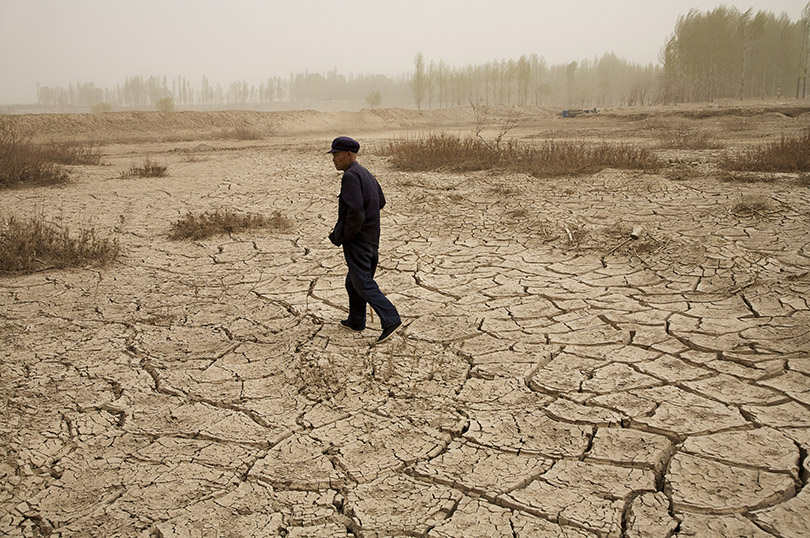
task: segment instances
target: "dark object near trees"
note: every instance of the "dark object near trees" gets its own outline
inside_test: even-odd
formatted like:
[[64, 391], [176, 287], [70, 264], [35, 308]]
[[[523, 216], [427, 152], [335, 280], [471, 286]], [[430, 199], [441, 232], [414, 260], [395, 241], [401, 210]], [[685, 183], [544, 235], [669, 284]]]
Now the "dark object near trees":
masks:
[[562, 118], [572, 118], [584, 114], [597, 114], [597, 108], [595, 107], [592, 109], [567, 109], [562, 111]]

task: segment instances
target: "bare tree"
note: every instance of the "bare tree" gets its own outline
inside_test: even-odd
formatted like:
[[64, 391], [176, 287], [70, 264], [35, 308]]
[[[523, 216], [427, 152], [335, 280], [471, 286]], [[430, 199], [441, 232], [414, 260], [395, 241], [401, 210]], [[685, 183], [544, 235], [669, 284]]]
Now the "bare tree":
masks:
[[476, 119], [475, 135], [492, 151], [497, 151], [505, 135], [513, 129], [517, 124], [520, 118], [520, 112], [516, 106], [511, 107], [495, 139], [495, 147], [493, 148], [484, 138], [481, 134], [488, 122], [489, 108], [487, 105], [480, 102], [474, 102], [470, 100], [470, 104]]
[[516, 106], [512, 106], [509, 110], [502, 126], [496, 138], [496, 148], [499, 148], [503, 137], [516, 126], [520, 118], [520, 114], [519, 110]]
[[488, 111], [488, 107], [480, 101], [476, 102], [470, 101], [470, 105], [473, 111], [476, 121], [475, 134], [489, 149], [493, 150], [486, 141], [481, 134], [487, 122]]

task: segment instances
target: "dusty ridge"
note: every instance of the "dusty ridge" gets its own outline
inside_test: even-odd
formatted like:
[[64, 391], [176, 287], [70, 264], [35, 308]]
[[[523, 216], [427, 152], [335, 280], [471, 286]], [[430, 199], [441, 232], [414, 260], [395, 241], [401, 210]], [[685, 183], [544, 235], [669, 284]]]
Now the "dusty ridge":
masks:
[[220, 137], [237, 128], [253, 129], [263, 136], [301, 134], [339, 130], [366, 131], [394, 130], [418, 126], [450, 126], [469, 123], [472, 113], [469, 109], [450, 109], [430, 111], [399, 109], [380, 109], [355, 112], [324, 112], [309, 110], [274, 112], [244, 111], [239, 110], [202, 112], [184, 111], [167, 113], [152, 111], [135, 111], [92, 114], [88, 113], [68, 114], [28, 114], [13, 116], [20, 127], [40, 141], [67, 138], [110, 142], [121, 141], [180, 140], [207, 139]]

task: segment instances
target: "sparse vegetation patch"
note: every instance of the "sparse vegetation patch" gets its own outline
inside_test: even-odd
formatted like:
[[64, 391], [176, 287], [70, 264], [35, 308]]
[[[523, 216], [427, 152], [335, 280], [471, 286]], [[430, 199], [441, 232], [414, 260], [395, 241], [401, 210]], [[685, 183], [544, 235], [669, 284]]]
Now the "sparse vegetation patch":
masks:
[[659, 145], [661, 148], [674, 149], [689, 149], [693, 150], [710, 149], [716, 149], [723, 146], [715, 140], [710, 132], [705, 130], [700, 130], [696, 131], [687, 129], [667, 129], [658, 133]]
[[123, 178], [136, 177], [163, 177], [167, 175], [167, 166], [147, 158], [142, 162], [138, 164], [134, 164], [127, 170], [123, 172], [121, 176]]
[[13, 217], [0, 218], [0, 275], [27, 273], [45, 269], [71, 267], [88, 265], [102, 265], [115, 259], [119, 253], [119, 245], [115, 239], [103, 238], [99, 237], [93, 228], [82, 229], [73, 235], [68, 228], [47, 223], [41, 215], [29, 220], [23, 220]]
[[765, 217], [773, 208], [770, 198], [762, 195], [748, 195], [742, 197], [741, 200], [732, 207], [731, 212], [738, 217], [755, 217], [753, 216]]
[[738, 155], [727, 154], [721, 160], [720, 165], [724, 170], [747, 171], [780, 172], [810, 172], [810, 129], [802, 134], [794, 137], [782, 136], [780, 140], [768, 143], [751, 148]]
[[522, 145], [512, 141], [492, 146], [479, 138], [454, 136], [447, 134], [432, 134], [424, 136], [392, 142], [382, 148], [383, 153], [390, 156], [392, 165], [400, 170], [415, 171], [448, 170], [461, 172], [477, 170], [500, 169], [530, 174], [536, 177], [549, 177], [573, 174], [588, 174], [597, 172], [606, 167], [655, 170], [661, 167], [662, 163], [650, 150], [630, 144], [620, 144], [550, 141], [537, 145]]
[[195, 215], [190, 213], [186, 215], [172, 225], [169, 237], [176, 240], [183, 239], [199, 240], [217, 235], [234, 233], [250, 229], [267, 228], [279, 231], [287, 231], [292, 228], [292, 222], [279, 211], [275, 211], [269, 216], [247, 213], [242, 213], [232, 210], [217, 210]]
[[721, 174], [720, 178], [722, 182], [743, 183], [772, 183], [777, 179], [772, 175], [761, 173], [727, 171], [726, 171]]
[[43, 145], [37, 148], [43, 159], [49, 162], [68, 165], [98, 165], [102, 162], [99, 144], [72, 142], [62, 142]]
[[40, 149], [32, 143], [29, 136], [25, 135], [18, 129], [13, 120], [0, 118], [0, 188], [9, 188], [39, 185], [52, 185], [66, 182], [69, 178], [67, 172], [62, 168], [47, 160]]

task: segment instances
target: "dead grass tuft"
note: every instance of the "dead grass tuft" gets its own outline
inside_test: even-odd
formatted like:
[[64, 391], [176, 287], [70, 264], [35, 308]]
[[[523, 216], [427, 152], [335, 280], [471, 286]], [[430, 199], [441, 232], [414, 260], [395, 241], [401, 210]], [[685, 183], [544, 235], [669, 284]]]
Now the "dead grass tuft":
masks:
[[37, 147], [43, 159], [49, 162], [68, 165], [97, 165], [101, 164], [101, 157], [100, 148], [99, 144], [74, 142], [64, 142], [60, 143], [53, 143]]
[[741, 198], [741, 200], [732, 207], [731, 212], [738, 217], [753, 217], [755, 216], [764, 217], [768, 215], [766, 214], [774, 208], [769, 197], [762, 195], [746, 195]]
[[750, 173], [726, 171], [720, 174], [720, 180], [727, 183], [741, 183], [745, 184], [764, 183], [772, 183], [776, 181], [775, 176], [754, 173]]
[[146, 178], [153, 177], [166, 177], [168, 168], [165, 165], [151, 160], [150, 158], [147, 158], [139, 164], [132, 164], [128, 170], [121, 173], [121, 178], [140, 177]]
[[70, 180], [67, 172], [62, 168], [49, 161], [43, 154], [40, 148], [32, 144], [30, 137], [22, 133], [12, 118], [0, 118], [0, 189], [9, 188], [61, 184]]
[[803, 134], [795, 137], [782, 136], [780, 140], [768, 143], [751, 148], [739, 155], [726, 154], [720, 161], [721, 168], [731, 171], [788, 172], [810, 172], [810, 129]]
[[190, 213], [171, 225], [169, 237], [176, 240], [182, 239], [201, 240], [216, 235], [236, 233], [245, 230], [263, 228], [284, 232], [292, 229], [292, 222], [279, 211], [274, 211], [270, 217], [261, 215], [240, 213], [233, 210], [217, 210], [195, 215]]
[[711, 149], [717, 149], [723, 146], [714, 139], [712, 133], [704, 130], [696, 131], [688, 129], [667, 129], [657, 134], [659, 142], [659, 147], [667, 149], [688, 149], [692, 150]]
[[103, 265], [115, 259], [119, 253], [119, 246], [116, 240], [107, 238], [99, 238], [94, 228], [81, 229], [76, 235], [72, 235], [67, 227], [60, 227], [47, 223], [41, 215], [29, 220], [22, 220], [12, 217], [0, 219], [0, 275], [28, 273], [46, 269], [71, 267], [89, 265]]
[[578, 222], [569, 223], [568, 221], [562, 224], [565, 235], [568, 244], [579, 247], [583, 245], [591, 236], [591, 232], [582, 224]]
[[339, 364], [335, 364], [329, 357], [323, 357], [316, 355], [304, 355], [292, 368], [297, 374], [297, 384], [299, 393], [313, 401], [325, 401], [345, 393], [346, 387], [346, 371]]
[[406, 171], [424, 171], [447, 170], [458, 172], [497, 169], [526, 173], [539, 178], [567, 175], [595, 173], [607, 167], [634, 169], [657, 170], [663, 164], [650, 150], [630, 144], [591, 144], [583, 142], [564, 142], [550, 141], [536, 145], [522, 145], [512, 141], [492, 147], [479, 138], [454, 136], [446, 134], [424, 136], [392, 142], [380, 149], [382, 153], [389, 156], [394, 167]]

